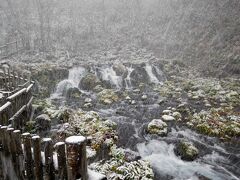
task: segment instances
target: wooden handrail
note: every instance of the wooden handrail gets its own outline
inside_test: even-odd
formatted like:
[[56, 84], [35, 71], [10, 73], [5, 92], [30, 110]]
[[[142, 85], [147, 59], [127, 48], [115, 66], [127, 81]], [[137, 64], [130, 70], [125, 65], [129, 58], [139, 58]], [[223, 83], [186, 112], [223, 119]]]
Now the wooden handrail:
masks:
[[12, 100], [26, 92], [27, 88], [23, 88], [23, 89], [8, 97], [7, 100], [12, 101]]

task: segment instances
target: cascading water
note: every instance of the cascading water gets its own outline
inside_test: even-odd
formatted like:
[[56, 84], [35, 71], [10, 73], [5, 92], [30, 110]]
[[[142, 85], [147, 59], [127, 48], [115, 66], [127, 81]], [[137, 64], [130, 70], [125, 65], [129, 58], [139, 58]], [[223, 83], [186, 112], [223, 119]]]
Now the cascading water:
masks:
[[133, 66], [125, 68], [127, 69], [127, 75], [125, 79], [124, 80], [125, 84], [125, 88], [127, 89], [131, 89], [132, 88], [131, 77], [130, 77], [132, 72], [133, 72], [134, 69], [131, 67]]
[[160, 84], [160, 82], [156, 76], [155, 76], [153, 72], [152, 67], [150, 64], [146, 64], [145, 69], [149, 77], [151, 82], [155, 84]]
[[227, 179], [238, 179], [226, 170], [216, 164], [220, 161], [225, 161], [225, 158], [214, 152], [212, 154], [204, 156], [203, 159], [209, 161], [213, 161], [210, 163], [214, 163], [217, 165], [213, 166], [212, 164], [204, 163], [203, 160], [196, 161], [190, 162], [184, 161], [175, 155], [174, 150], [174, 144], [168, 144], [164, 141], [152, 140], [147, 143], [141, 143], [137, 145], [138, 150], [141, 156], [146, 160], [150, 161], [152, 165], [161, 176], [166, 177], [177, 177], [177, 179], [199, 179], [198, 175], [206, 177], [210, 179], [220, 180]]
[[107, 81], [109, 81], [110, 82], [112, 86], [114, 86], [118, 89], [120, 89], [122, 85], [122, 78], [121, 76], [117, 76], [117, 75], [112, 66], [110, 67], [108, 67], [100, 69], [101, 75], [102, 80]]
[[[216, 145], [210, 145], [202, 139], [201, 140], [200, 135], [195, 133], [190, 130], [183, 130], [177, 131], [172, 128], [172, 132], [168, 134], [168, 137], [166, 138], [150, 140], [147, 142], [137, 144], [138, 151], [143, 159], [148, 160], [159, 175], [162, 176], [158, 178], [178, 177], [174, 179], [194, 179], [198, 180], [199, 175], [210, 179], [218, 180], [229, 179], [237, 180], [238, 178], [222, 166], [227, 163], [228, 159], [219, 153], [226, 154], [226, 151], [220, 147]], [[184, 161], [174, 153], [175, 146], [173, 142], [179, 139], [179, 136], [192, 141], [197, 142], [205, 146], [204, 150], [206, 151], [211, 149], [212, 153], [204, 155], [203, 157], [199, 157], [197, 161]]]
[[153, 66], [153, 67], [155, 70], [157, 74], [161, 79], [160, 80], [160, 84], [164, 83], [161, 81], [165, 81], [166, 79], [166, 78], [163, 72], [162, 73], [162, 69], [161, 71], [157, 66]]
[[82, 78], [85, 74], [86, 72], [85, 68], [81, 67], [75, 67], [69, 70], [69, 72], [68, 79], [66, 79], [58, 83], [56, 87], [56, 91], [52, 94], [50, 98], [52, 99], [57, 98], [63, 96], [63, 95], [69, 88], [73, 88], [74, 87], [78, 88], [79, 83]]

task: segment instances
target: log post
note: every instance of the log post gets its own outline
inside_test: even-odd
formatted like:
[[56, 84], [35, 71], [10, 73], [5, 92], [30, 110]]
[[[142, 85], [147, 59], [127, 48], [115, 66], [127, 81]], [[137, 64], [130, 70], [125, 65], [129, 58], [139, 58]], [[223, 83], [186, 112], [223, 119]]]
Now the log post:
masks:
[[16, 159], [17, 169], [19, 169], [17, 173], [18, 173], [18, 176], [19, 180], [23, 180], [24, 178], [24, 173], [25, 175], [24, 171], [25, 171], [23, 151], [22, 148], [21, 135], [21, 131], [19, 130], [15, 130], [14, 132], [13, 130], [14, 141], [15, 139], [16, 153]]
[[43, 180], [43, 170], [41, 156], [41, 140], [39, 136], [33, 136], [32, 139], [33, 148], [34, 162], [34, 169], [35, 179], [38, 180]]
[[15, 166], [16, 160], [16, 149], [15, 140], [13, 134], [14, 129], [12, 128], [8, 128], [7, 131], [9, 139], [8, 146], [10, 150], [11, 156], [14, 164]]
[[68, 175], [68, 180], [73, 180], [81, 178], [81, 180], [86, 180], [88, 179], [87, 168], [86, 146], [86, 138], [82, 136], [71, 136], [65, 140], [67, 147], [67, 157]]
[[2, 142], [2, 147], [4, 152], [6, 153], [10, 152], [9, 151], [7, 143], [7, 135], [6, 134], [7, 126], [2, 126], [1, 128]]
[[27, 176], [26, 178], [30, 180], [34, 179], [33, 172], [33, 162], [32, 158], [31, 143], [31, 137], [30, 133], [26, 133], [22, 134], [23, 139], [24, 151], [25, 162], [26, 176]]
[[54, 170], [53, 159], [53, 143], [51, 139], [52, 138], [44, 138], [43, 141], [43, 146], [45, 158], [45, 172], [46, 170], [45, 178], [43, 179], [48, 180], [54, 180], [55, 178]]
[[58, 165], [58, 178], [59, 180], [63, 180], [67, 179], [67, 173], [66, 158], [65, 147], [65, 143], [63, 142], [59, 142], [55, 144], [55, 149], [57, 153]]
[[1, 132], [3, 132], [1, 128], [2, 126], [0, 124], [0, 151], [2, 151], [3, 141], [3, 133]]

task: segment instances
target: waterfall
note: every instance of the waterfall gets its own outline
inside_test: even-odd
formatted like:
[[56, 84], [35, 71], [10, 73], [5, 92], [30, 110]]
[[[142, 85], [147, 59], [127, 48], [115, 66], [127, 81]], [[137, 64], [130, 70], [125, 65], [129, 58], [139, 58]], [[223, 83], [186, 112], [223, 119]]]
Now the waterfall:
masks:
[[160, 84], [160, 83], [157, 77], [153, 74], [152, 67], [151, 65], [147, 64], [146, 63], [145, 69], [149, 77], [151, 82], [155, 84]]
[[56, 89], [56, 90], [51, 96], [51, 98], [57, 98], [63, 96], [69, 88], [73, 88], [74, 87], [78, 88], [79, 83], [83, 76], [84, 76], [86, 72], [85, 68], [81, 67], [75, 67], [69, 70], [69, 72], [68, 79], [63, 80], [57, 84]]
[[[166, 79], [166, 78], [163, 72], [162, 73], [162, 69], [161, 71], [157, 66], [154, 66], [154, 68], [157, 74], [162, 78], [161, 81], [165, 81]], [[161, 84], [163, 83], [161, 82], [160, 82]]]
[[101, 76], [102, 80], [109, 81], [111, 84], [112, 85], [119, 89], [121, 88], [122, 84], [122, 78], [121, 76], [117, 76], [115, 71], [114, 70], [112, 66], [111, 67], [107, 67], [100, 70], [101, 74]]
[[133, 66], [129, 67], [125, 67], [127, 68], [127, 76], [124, 80], [125, 84], [125, 88], [127, 89], [131, 89], [132, 88], [131, 77], [130, 76], [132, 72], [134, 69], [131, 67]]

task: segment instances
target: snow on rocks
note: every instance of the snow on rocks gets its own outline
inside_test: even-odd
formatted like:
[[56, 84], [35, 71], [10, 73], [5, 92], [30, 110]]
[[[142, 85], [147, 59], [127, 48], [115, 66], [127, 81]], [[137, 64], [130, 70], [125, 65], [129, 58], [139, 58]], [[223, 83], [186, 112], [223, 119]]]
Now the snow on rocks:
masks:
[[160, 119], [154, 119], [148, 124], [147, 128], [147, 132], [151, 134], [156, 134], [162, 136], [166, 135], [167, 133], [167, 124]]
[[168, 115], [163, 115], [162, 118], [164, 121], [174, 121], [176, 119], [172, 116]]

